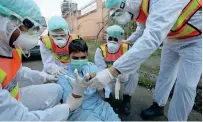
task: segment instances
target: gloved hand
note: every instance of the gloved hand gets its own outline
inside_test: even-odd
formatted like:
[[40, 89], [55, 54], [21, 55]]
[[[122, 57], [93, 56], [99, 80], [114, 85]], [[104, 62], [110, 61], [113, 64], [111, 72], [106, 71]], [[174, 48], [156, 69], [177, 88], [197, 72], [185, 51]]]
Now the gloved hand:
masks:
[[122, 42], [127, 43], [129, 43], [129, 40], [122, 40]]
[[66, 78], [72, 82], [73, 91], [72, 92], [73, 94], [81, 96], [83, 95], [84, 91], [90, 84], [88, 81], [90, 77], [89, 74], [87, 74], [82, 78], [79, 76], [77, 68], [76, 70], [75, 68], [74, 73], [76, 79], [70, 77], [66, 75], [65, 76]]
[[89, 81], [88, 81], [91, 85], [90, 84], [90, 88], [95, 88], [99, 89], [99, 90], [104, 88], [109, 82], [113, 81], [114, 77], [110, 72], [109, 69], [106, 69], [102, 71], [97, 73], [95, 77]]
[[115, 91], [115, 99], [118, 99], [119, 101], [119, 94], [121, 87], [121, 83], [124, 82], [126, 78], [120, 74], [121, 75], [118, 75], [117, 79], [116, 77]]
[[78, 98], [74, 98], [71, 93], [70, 95], [69, 93], [69, 97], [68, 95], [66, 102], [70, 107], [70, 111], [73, 111], [80, 107], [80, 106], [82, 103], [83, 98], [82, 97]]
[[62, 67], [58, 67], [53, 74], [57, 76], [61, 76], [66, 75], [67, 71], [66, 69]]
[[58, 76], [55, 75], [51, 75], [47, 74], [46, 79], [46, 83], [54, 83], [59, 80]]

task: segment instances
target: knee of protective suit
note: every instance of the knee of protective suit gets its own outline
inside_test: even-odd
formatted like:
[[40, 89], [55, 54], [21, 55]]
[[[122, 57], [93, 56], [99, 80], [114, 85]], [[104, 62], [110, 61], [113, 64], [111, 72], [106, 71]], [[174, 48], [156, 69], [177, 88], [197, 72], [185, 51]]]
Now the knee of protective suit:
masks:
[[52, 93], [53, 97], [52, 95], [53, 99], [52, 97], [53, 102], [52, 100], [53, 103], [51, 104], [55, 105], [59, 103], [62, 98], [63, 92], [63, 91], [62, 87], [58, 84], [52, 83], [53, 84], [49, 84], [53, 86], [49, 88], [53, 89], [52, 90], [53, 95]]
[[198, 84], [192, 81], [191, 82], [181, 81], [180, 82], [178, 81], [177, 80], [175, 88], [176, 87], [178, 87], [179, 90], [187, 91], [191, 91], [196, 92], [196, 89]]
[[55, 83], [56, 87], [56, 91], [58, 94], [57, 95], [59, 100], [63, 99], [62, 98], [63, 92], [63, 88], [60, 86], [62, 85], [56, 84]]

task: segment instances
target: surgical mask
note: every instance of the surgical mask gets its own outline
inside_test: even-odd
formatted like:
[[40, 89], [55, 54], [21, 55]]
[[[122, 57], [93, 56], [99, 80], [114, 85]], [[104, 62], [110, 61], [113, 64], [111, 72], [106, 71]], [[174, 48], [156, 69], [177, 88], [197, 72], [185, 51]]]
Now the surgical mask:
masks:
[[54, 40], [54, 42], [57, 46], [61, 48], [66, 46], [67, 42], [67, 39], [63, 37], [56, 37], [52, 39]]
[[114, 41], [109, 41], [107, 42], [108, 52], [111, 53], [115, 53], [119, 50], [120, 44]]
[[88, 59], [81, 59], [79, 60], [71, 59], [71, 66], [73, 69], [77, 69], [78, 71], [82, 71], [83, 67], [88, 64]]
[[113, 18], [117, 21], [118, 21], [119, 24], [125, 25], [129, 23], [132, 19], [132, 15], [128, 12], [126, 11], [122, 11], [124, 12], [115, 12]]

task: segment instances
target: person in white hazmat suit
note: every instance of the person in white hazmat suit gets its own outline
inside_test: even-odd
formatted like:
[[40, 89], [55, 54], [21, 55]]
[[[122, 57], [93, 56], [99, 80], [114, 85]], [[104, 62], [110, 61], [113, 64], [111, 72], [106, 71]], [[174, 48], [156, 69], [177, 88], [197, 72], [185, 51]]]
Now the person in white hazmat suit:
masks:
[[49, 121], [60, 120], [67, 120], [70, 111], [74, 111], [76, 109], [81, 105], [82, 101], [82, 96], [74, 95], [75, 91], [82, 88], [76, 84], [74, 85], [72, 94], [67, 98], [67, 102], [61, 105], [57, 105], [62, 97], [62, 89], [59, 85], [55, 84], [50, 84], [31, 86], [19, 89], [18, 82], [22, 81], [27, 82], [41, 80], [43, 81], [44, 77], [37, 72], [33, 71], [28, 68], [22, 66], [21, 60], [21, 56], [24, 51], [32, 48], [37, 45], [39, 38], [43, 31], [46, 26], [45, 20], [41, 15], [39, 8], [33, 0], [0, 0], [0, 21], [1, 25], [0, 30], [0, 121], [8, 121], [12, 120], [19, 121], [23, 120], [26, 121], [32, 121], [45, 120]]
[[[106, 39], [107, 43], [100, 45], [99, 48], [97, 48], [95, 55], [95, 61], [94, 59], [95, 64], [99, 67], [100, 70], [105, 70], [103, 69], [110, 68], [113, 64], [113, 63], [125, 53], [129, 50], [130, 46], [128, 43], [123, 43], [122, 41], [124, 38], [124, 29], [117, 25], [115, 25], [108, 27], [107, 30], [106, 29], [107, 35]], [[121, 103], [117, 101], [115, 102], [113, 102], [112, 97], [114, 91], [112, 91], [115, 84], [111, 82], [112, 83], [108, 84], [109, 88], [111, 88], [112, 93], [110, 97], [111, 98], [106, 99], [112, 104], [112, 106], [116, 112], [118, 112], [126, 114], [130, 114], [131, 104], [131, 97], [135, 90], [137, 86], [137, 83], [139, 78], [139, 74], [136, 72], [128, 76], [130, 77], [123, 78], [125, 83], [123, 84], [122, 82], [123, 88], [123, 99]], [[107, 90], [108, 87], [104, 87], [105, 91]]]
[[126, 24], [135, 18], [135, 21], [139, 23], [136, 32], [133, 33], [129, 40], [135, 42], [131, 49], [116, 61], [114, 62], [113, 66], [100, 72], [95, 75], [91, 74], [91, 77], [95, 77], [88, 82], [92, 83], [90, 87], [102, 88], [120, 74], [123, 75], [127, 75], [137, 70], [142, 63], [156, 50], [165, 39], [168, 39], [164, 43], [162, 51], [160, 71], [156, 84], [155, 91], [153, 98], [154, 103], [150, 108], [141, 112], [141, 117], [145, 119], [161, 115], [163, 115], [163, 108], [167, 101], [170, 92], [176, 80], [174, 92], [169, 108], [168, 117], [170, 121], [174, 120], [179, 121], [186, 121], [193, 107], [196, 94], [196, 88], [199, 81], [202, 70], [202, 10], [201, 12], [202, 4], [199, 0], [123, 0], [106, 0], [105, 6], [110, 9], [110, 15], [121, 24]]
[[40, 49], [42, 60], [44, 67], [43, 71], [49, 74], [60, 76], [66, 74], [67, 66], [67, 65], [69, 62], [68, 55], [69, 57], [68, 46], [69, 44], [72, 40], [77, 39], [80, 37], [76, 34], [70, 34], [68, 27], [68, 24], [65, 19], [60, 16], [52, 16], [48, 23], [48, 35], [42, 36], [40, 43]]

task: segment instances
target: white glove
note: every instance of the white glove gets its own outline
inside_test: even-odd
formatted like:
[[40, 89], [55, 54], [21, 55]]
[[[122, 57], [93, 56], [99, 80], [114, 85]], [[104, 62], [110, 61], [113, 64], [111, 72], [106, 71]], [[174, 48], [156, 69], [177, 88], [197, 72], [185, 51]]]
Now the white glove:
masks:
[[70, 111], [73, 111], [80, 107], [80, 106], [82, 103], [83, 98], [82, 97], [80, 98], [75, 98], [71, 95], [73, 94], [69, 94], [69, 96], [67, 98], [66, 102], [70, 107]]
[[121, 86], [121, 81], [122, 83], [125, 79], [125, 77], [121, 75], [117, 75], [119, 76], [116, 78], [115, 91], [115, 99], [118, 99], [119, 101], [119, 94]]
[[122, 42], [126, 43], [130, 43], [129, 42], [128, 40], [122, 40]]
[[56, 72], [53, 72], [54, 75], [61, 76], [66, 75], [67, 71], [66, 69], [62, 67], [58, 67], [55, 71]]
[[104, 88], [109, 82], [113, 81], [114, 77], [113, 76], [109, 71], [109, 69], [104, 69], [106, 70], [102, 70], [102, 71], [97, 73], [95, 77], [89, 81], [87, 82], [91, 83], [90, 88], [95, 88], [99, 89], [99, 90]]
[[59, 77], [58, 79], [58, 76], [54, 75], [51, 75], [47, 74], [46, 78], [46, 82], [51, 83], [56, 83], [54, 82], [58, 81]]
[[72, 90], [73, 94], [81, 96], [83, 95], [84, 91], [90, 84], [88, 81], [89, 77], [90, 78], [89, 74], [87, 74], [82, 78], [79, 76], [77, 68], [76, 70], [75, 68], [74, 73], [76, 79], [70, 77], [66, 75], [65, 76], [66, 78], [72, 82], [73, 92]]

